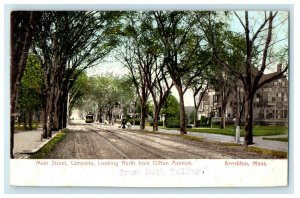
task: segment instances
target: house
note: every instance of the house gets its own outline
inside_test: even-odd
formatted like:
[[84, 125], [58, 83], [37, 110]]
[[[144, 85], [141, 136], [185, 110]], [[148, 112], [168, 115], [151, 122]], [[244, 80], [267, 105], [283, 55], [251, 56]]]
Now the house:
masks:
[[[254, 123], [258, 124], [273, 125], [288, 125], [288, 80], [284, 75], [283, 77], [265, 85], [259, 89], [257, 91], [254, 97], [253, 110]], [[203, 98], [200, 107], [198, 111], [198, 117], [204, 116], [209, 117], [213, 115], [215, 121], [220, 121], [221, 112], [220, 97], [220, 93], [210, 88], [207, 93], [207, 97]], [[241, 82], [235, 91], [231, 94], [227, 104], [226, 111], [226, 120], [230, 122], [233, 118], [238, 116], [239, 111], [242, 107], [239, 105], [242, 100], [242, 96], [244, 91]], [[281, 66], [280, 63], [277, 67], [277, 71], [272, 73], [262, 75], [262, 80], [266, 79], [279, 72], [281, 72]]]

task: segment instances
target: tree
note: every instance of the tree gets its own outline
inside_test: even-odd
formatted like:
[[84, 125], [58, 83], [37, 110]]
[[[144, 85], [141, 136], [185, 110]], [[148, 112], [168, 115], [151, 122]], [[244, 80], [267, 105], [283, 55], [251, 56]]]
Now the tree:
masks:
[[[233, 45], [233, 49], [242, 50], [245, 54], [244, 58], [239, 62], [240, 67], [235, 67], [229, 64], [220, 51], [218, 50], [220, 46], [225, 45], [225, 41], [220, 39], [222, 34], [220, 30], [221, 25], [211, 12], [208, 18], [204, 28], [206, 32], [207, 39], [211, 46], [213, 51], [213, 57], [218, 63], [229, 70], [230, 74], [235, 76], [241, 80], [245, 94], [245, 104], [244, 108], [245, 112], [245, 140], [244, 142], [245, 146], [253, 144], [253, 136], [252, 132], [253, 124], [253, 102], [256, 91], [264, 85], [282, 77], [287, 72], [288, 66], [287, 54], [284, 53], [282, 56], [278, 57], [280, 51], [281, 51], [287, 47], [281, 43], [283, 42], [287, 42], [287, 37], [278, 34], [281, 27], [287, 27], [287, 16], [286, 12], [275, 12], [271, 11], [257, 12], [252, 12], [244, 11], [244, 19], [240, 18], [242, 13], [233, 12], [235, 16], [240, 23], [244, 32], [241, 36], [244, 40], [245, 45], [242, 49], [240, 45]], [[284, 68], [270, 75], [266, 76], [265, 73], [276, 61], [283, 61], [287, 64]], [[253, 15], [256, 20], [252, 21]], [[279, 17], [280, 13], [284, 17]]]
[[165, 125], [169, 125], [167, 124], [174, 121], [179, 121], [180, 117], [180, 112], [179, 103], [175, 96], [174, 96], [171, 94], [170, 94], [167, 99], [164, 103], [162, 108], [161, 113], [165, 115]]
[[[126, 66], [129, 70], [135, 83], [134, 84], [137, 88], [138, 95], [140, 99], [141, 107], [141, 129], [143, 129], [145, 124], [145, 110], [147, 102], [145, 100], [148, 92], [151, 94], [153, 101], [154, 108], [153, 113], [153, 131], [158, 131], [158, 124], [159, 114], [163, 104], [167, 98], [174, 83], [168, 80], [169, 75], [163, 61], [161, 46], [161, 42], [157, 38], [158, 31], [153, 25], [154, 20], [149, 12], [136, 12], [128, 17], [128, 25], [125, 29], [125, 34], [130, 41], [130, 47], [128, 44], [126, 49], [130, 50], [131, 58], [132, 61], [128, 61], [128, 57], [124, 57]], [[138, 78], [140, 83], [136, 83]]]
[[194, 20], [189, 12], [179, 11], [155, 11], [153, 14], [155, 18], [156, 24], [159, 34], [159, 38], [162, 44], [164, 56], [164, 63], [178, 92], [180, 101], [180, 134], [187, 134], [184, 101], [184, 94], [190, 86], [195, 78], [201, 75], [203, 68], [207, 65], [202, 63], [201, 54], [203, 36], [202, 33], [195, 29], [196, 20]]
[[146, 45], [141, 45], [144, 39], [140, 24], [142, 23], [142, 14], [138, 12], [129, 12], [126, 18], [128, 25], [124, 29], [123, 33], [125, 37], [122, 48], [124, 49], [120, 51], [120, 58], [118, 58], [123, 65], [129, 70], [132, 81], [139, 99], [141, 108], [140, 115], [141, 119], [140, 128], [142, 131], [145, 127], [146, 109], [147, 103], [150, 93], [146, 75], [147, 75], [146, 70], [152, 67], [156, 61], [157, 55], [154, 53], [148, 53], [145, 55], [143, 49]]
[[72, 87], [69, 92], [69, 114], [71, 117], [71, 113], [74, 107], [76, 108], [80, 108], [83, 106], [85, 97], [88, 95], [90, 95], [92, 90], [92, 86], [90, 83], [89, 78], [86, 73], [87, 72], [81, 72], [81, 74], [80, 74]]
[[234, 76], [230, 76], [228, 72], [225, 70], [217, 63], [217, 66], [220, 66], [215, 68], [214, 72], [212, 69], [212, 74], [214, 75], [214, 79], [211, 79], [211, 85], [214, 89], [214, 90], [220, 94], [220, 109], [221, 117], [220, 128], [223, 129], [225, 128], [226, 117], [225, 119], [227, 106], [229, 99], [233, 92], [236, 86], [236, 79]]
[[28, 52], [32, 42], [32, 35], [36, 24], [36, 20], [40, 17], [35, 12], [17, 11], [12, 11], [11, 14], [10, 25], [11, 23], [10, 32], [11, 53], [10, 66], [10, 106], [11, 120], [10, 143], [10, 157], [14, 158], [13, 154], [14, 142], [14, 124], [15, 120], [14, 116], [16, 104], [16, 101], [20, 84], [21, 79], [23, 75], [28, 55]]
[[24, 118], [24, 127], [25, 131], [27, 129], [26, 120], [27, 114], [29, 117], [29, 128], [32, 129], [32, 121], [33, 113], [41, 109], [41, 103], [40, 96], [42, 79], [41, 78], [41, 69], [37, 59], [33, 54], [29, 54], [29, 55], [24, 73], [23, 77], [22, 77], [20, 85], [18, 98], [17, 103], [20, 109], [20, 111]]
[[198, 80], [198, 83], [192, 85], [194, 106], [194, 113], [193, 117], [194, 127], [197, 127], [198, 113], [199, 108], [202, 101], [202, 100], [207, 92], [209, 87], [208, 82], [206, 80], [202, 79], [201, 78], [199, 82]]
[[111, 74], [106, 74], [104, 75], [90, 77], [88, 83], [90, 87], [90, 91], [86, 92], [86, 94], [83, 100], [84, 105], [82, 105], [83, 109], [87, 112], [92, 112], [97, 114], [99, 122], [104, 122], [104, 120], [108, 120], [110, 124], [113, 124], [116, 117], [114, 110], [118, 108], [121, 111], [117, 113], [122, 113], [126, 115], [128, 108], [134, 99], [134, 92], [132, 88], [130, 80], [125, 76], [115, 76]]
[[44, 125], [43, 130], [44, 137], [50, 137], [52, 133], [52, 129], [58, 129], [66, 124], [60, 124], [60, 118], [66, 118], [67, 100], [68, 93], [79, 75], [84, 70], [95, 65], [102, 59], [114, 48], [117, 43], [116, 31], [117, 27], [116, 24], [120, 14], [119, 12], [84, 12], [80, 11], [72, 12], [42, 12], [41, 23], [36, 35], [37, 40], [35, 41], [33, 50], [38, 56], [44, 72], [43, 95]]

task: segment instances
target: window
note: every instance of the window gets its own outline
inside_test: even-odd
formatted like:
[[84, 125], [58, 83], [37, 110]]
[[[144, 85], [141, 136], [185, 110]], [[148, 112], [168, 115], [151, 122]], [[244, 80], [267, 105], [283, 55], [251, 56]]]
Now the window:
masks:
[[275, 97], [272, 97], [272, 101], [275, 102]]
[[219, 95], [213, 95], [213, 102], [215, 103], [219, 103]]
[[288, 110], [284, 110], [284, 118], [287, 118], [288, 116]]

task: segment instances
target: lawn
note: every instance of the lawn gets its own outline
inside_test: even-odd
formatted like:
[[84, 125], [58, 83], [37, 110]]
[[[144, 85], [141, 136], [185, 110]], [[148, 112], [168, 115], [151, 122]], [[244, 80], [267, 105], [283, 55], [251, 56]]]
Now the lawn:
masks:
[[279, 138], [265, 138], [264, 136], [263, 140], [268, 140], [275, 141], [288, 142], [288, 138], [287, 137]]
[[[14, 125], [14, 128], [15, 132], [25, 131], [23, 124], [19, 125]], [[27, 125], [27, 127], [26, 131], [34, 130], [38, 128], [37, 127], [38, 125], [34, 123], [32, 126], [32, 129], [29, 129], [29, 125]]]
[[[264, 136], [279, 135], [283, 135], [288, 134], [288, 128], [283, 126], [259, 126], [255, 125], [253, 128], [253, 136]], [[188, 131], [193, 132], [205, 133], [220, 134], [224, 135], [235, 136], [235, 133], [234, 126], [228, 126], [224, 129], [221, 129], [216, 127], [210, 128], [210, 127], [190, 128], [187, 129]], [[242, 126], [241, 131], [241, 136], [244, 136], [244, 130]]]

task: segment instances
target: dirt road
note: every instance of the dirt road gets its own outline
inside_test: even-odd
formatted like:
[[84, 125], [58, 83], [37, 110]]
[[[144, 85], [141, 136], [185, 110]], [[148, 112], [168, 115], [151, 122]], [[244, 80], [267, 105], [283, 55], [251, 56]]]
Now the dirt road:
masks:
[[47, 158], [52, 159], [230, 159], [234, 158], [245, 159], [264, 159], [275, 158], [271, 156], [260, 154], [246, 150], [243, 146], [229, 145], [201, 140], [197, 140], [189, 139], [185, 137], [169, 135], [141, 132], [136, 130], [121, 129], [116, 126], [110, 126], [93, 123], [93, 124], [78, 123], [70, 125], [67, 135], [64, 140], [59, 143], [53, 152], [51, 152]]

